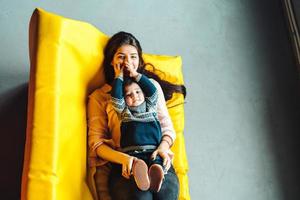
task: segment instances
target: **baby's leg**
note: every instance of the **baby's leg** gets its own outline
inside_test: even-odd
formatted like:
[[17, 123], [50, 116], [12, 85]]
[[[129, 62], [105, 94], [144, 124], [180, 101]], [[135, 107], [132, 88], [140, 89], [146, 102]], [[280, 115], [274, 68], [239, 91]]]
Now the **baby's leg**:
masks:
[[154, 164], [158, 164], [158, 165], [162, 166], [163, 170], [164, 169], [163, 164], [163, 160], [161, 156], [159, 155], [158, 154], [154, 160], [153, 160], [150, 158], [148, 163], [149, 165], [150, 166]]
[[150, 184], [148, 174], [148, 167], [146, 163], [141, 159], [135, 158], [132, 167], [132, 173], [135, 181], [138, 188], [143, 191], [147, 191], [149, 188]]
[[164, 172], [163, 161], [161, 157], [159, 156], [157, 156], [155, 160], [150, 161], [150, 165], [148, 175], [149, 175], [150, 183], [150, 190], [154, 191], [155, 192], [159, 192], [164, 178]]

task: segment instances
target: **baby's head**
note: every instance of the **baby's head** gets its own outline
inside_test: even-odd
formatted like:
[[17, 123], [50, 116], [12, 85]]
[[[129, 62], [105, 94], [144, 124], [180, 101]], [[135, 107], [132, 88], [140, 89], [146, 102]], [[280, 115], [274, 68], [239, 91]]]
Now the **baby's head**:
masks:
[[124, 80], [123, 89], [125, 101], [126, 104], [131, 107], [135, 107], [141, 105], [145, 100], [144, 94], [142, 90], [136, 81], [132, 79], [128, 78]]

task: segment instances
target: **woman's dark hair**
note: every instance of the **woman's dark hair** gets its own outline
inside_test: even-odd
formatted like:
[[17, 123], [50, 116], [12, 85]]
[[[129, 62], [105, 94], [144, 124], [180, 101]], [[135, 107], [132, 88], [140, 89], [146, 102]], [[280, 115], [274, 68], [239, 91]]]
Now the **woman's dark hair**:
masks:
[[[137, 71], [145, 75], [149, 78], [152, 78], [157, 81], [160, 85], [163, 91], [166, 101], [172, 98], [172, 95], [174, 92], [181, 93], [186, 97], [186, 89], [184, 85], [177, 85], [161, 79], [157, 74], [158, 73], [164, 74], [161, 71], [156, 69], [152, 64], [148, 63], [145, 64], [142, 55], [142, 49], [139, 42], [132, 34], [123, 31], [115, 34], [110, 38], [104, 50], [104, 59], [103, 63], [105, 78], [107, 83], [110, 84], [113, 82], [115, 75], [114, 69], [111, 63], [113, 59], [114, 55], [119, 48], [124, 45], [129, 45], [134, 46], [137, 50], [139, 58], [139, 67]], [[152, 66], [153, 72], [145, 69], [146, 64]]]

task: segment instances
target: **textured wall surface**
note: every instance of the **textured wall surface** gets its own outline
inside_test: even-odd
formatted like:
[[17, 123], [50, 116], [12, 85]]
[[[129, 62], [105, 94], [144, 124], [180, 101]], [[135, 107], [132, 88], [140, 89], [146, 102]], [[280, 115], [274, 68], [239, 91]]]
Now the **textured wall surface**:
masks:
[[226, 200], [288, 200], [300, 198], [299, 146], [299, 92], [296, 69], [280, 0], [268, 0], [264, 1], [254, 0], [179, 0], [151, 1], [141, 0], [107, 1], [101, 0], [77, 1], [71, 0], [39, 1], [29, 0], [25, 1], [7, 0], [0, 0], [0, 56], [0, 130], [1, 138], [0, 147], [1, 171], [0, 192], [4, 199], [18, 199], [19, 196], [26, 122], [27, 86], [29, 69], [28, 50], [28, 22], [35, 7], [40, 7], [46, 10], [71, 18], [91, 23], [108, 35], [123, 30], [134, 33], [140, 41], [146, 53], [177, 55], [183, 56], [184, 74], [188, 94], [186, 100], [186, 126], [185, 130], [187, 150], [190, 167], [189, 176], [191, 199]]

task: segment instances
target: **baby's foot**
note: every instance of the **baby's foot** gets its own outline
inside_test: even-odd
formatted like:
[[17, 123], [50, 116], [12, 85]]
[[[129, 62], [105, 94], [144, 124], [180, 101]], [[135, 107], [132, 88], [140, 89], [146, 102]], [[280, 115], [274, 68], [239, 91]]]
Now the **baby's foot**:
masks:
[[160, 192], [158, 191], [162, 188], [161, 187], [164, 177], [164, 171], [161, 165], [157, 164], [153, 164], [149, 169], [148, 175], [150, 180], [150, 190], [151, 190], [155, 192]]
[[149, 189], [150, 185], [150, 183], [148, 175], [148, 167], [146, 163], [143, 160], [139, 159], [134, 159], [134, 160], [132, 168], [132, 172], [134, 177], [134, 179], [136, 183], [138, 188], [141, 190], [145, 191]]

